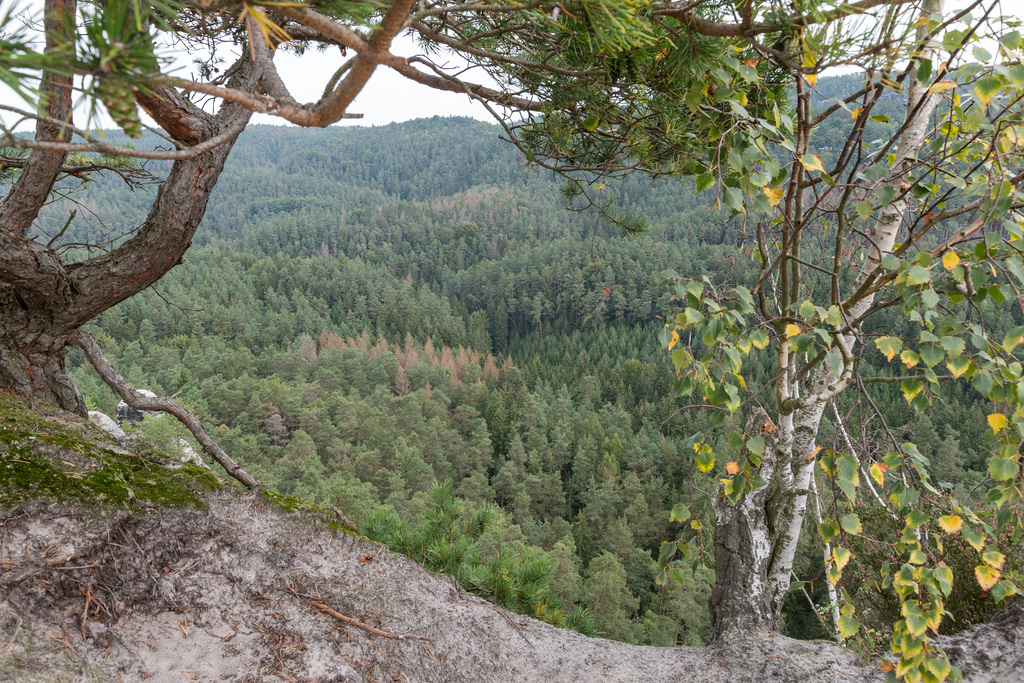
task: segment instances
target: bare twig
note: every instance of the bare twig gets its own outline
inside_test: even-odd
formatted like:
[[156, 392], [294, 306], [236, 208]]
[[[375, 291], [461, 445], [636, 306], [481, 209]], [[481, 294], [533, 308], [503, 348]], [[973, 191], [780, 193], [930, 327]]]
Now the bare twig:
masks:
[[12, 646], [20, 632], [23, 620], [19, 617], [13, 635], [7, 644], [2, 648], [0, 648], [0, 655], [2, 655]]
[[413, 635], [394, 634], [381, 630], [350, 617], [343, 615], [324, 603], [304, 596], [299, 596], [308, 604], [338, 620], [376, 635], [391, 639], [404, 640], [417, 640], [433, 642], [433, 639], [425, 637]]

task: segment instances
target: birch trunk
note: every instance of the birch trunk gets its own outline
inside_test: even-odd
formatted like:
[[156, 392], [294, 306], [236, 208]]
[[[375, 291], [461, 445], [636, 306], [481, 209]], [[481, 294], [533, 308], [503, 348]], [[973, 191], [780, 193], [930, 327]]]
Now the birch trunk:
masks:
[[[816, 438], [824, 410], [830, 401], [847, 387], [852, 378], [853, 350], [857, 340], [857, 330], [834, 335], [834, 348], [840, 352], [845, 364], [837, 378], [827, 363], [821, 363], [801, 381], [796, 380], [797, 356], [790, 353], [787, 340], [779, 342], [776, 395], [780, 409], [777, 428], [760, 408], [752, 411], [746, 429], [747, 437], [765, 436], [766, 447], [759, 473], [769, 485], [745, 495], [734, 505], [719, 493], [715, 501], [716, 527], [715, 556], [717, 581], [712, 596], [712, 636], [715, 641], [727, 640], [736, 634], [778, 630], [782, 607], [790, 585], [795, 555], [807, 510], [808, 496], [816, 460]], [[895, 164], [882, 184], [898, 189], [913, 168], [916, 154], [923, 144], [939, 97], [928, 93], [928, 86], [917, 81], [914, 67], [908, 72], [905, 126], [897, 147]], [[879, 273], [882, 259], [892, 251], [900, 228], [911, 208], [909, 199], [901, 196], [883, 209], [872, 230], [869, 253], [856, 278], [852, 292], [867, 291]], [[844, 311], [847, 321], [861, 318], [876, 300], [873, 293], [859, 296]], [[926, 0], [921, 9], [925, 17], [942, 10], [942, 0]], [[788, 280], [775, 283], [780, 291], [792, 285]], [[930, 58], [930, 50], [923, 49], [922, 58]]]

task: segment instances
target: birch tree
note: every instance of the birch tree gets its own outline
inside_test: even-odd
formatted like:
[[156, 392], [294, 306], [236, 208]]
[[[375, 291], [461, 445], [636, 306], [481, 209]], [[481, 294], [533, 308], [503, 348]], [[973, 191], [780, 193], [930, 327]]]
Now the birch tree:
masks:
[[[1016, 346], [1024, 339], [1021, 192], [1021, 101], [1024, 84], [1020, 33], [999, 17], [1000, 4], [979, 2], [949, 13], [938, 0], [915, 3], [808, 4], [805, 22], [773, 14], [773, 6], [749, 3], [688, 16], [690, 30], [705, 36], [733, 36], [732, 54], [691, 83], [686, 93], [688, 116], [711, 127], [711, 147], [693, 182], [736, 218], [749, 236], [745, 254], [759, 264], [759, 278], [749, 284], [668, 273], [682, 309], [666, 327], [662, 337], [675, 365], [677, 394], [710, 411], [710, 431], [693, 437], [695, 465], [707, 472], [718, 466], [722, 481], [715, 496], [713, 637], [720, 642], [778, 629], [783, 602], [793, 583], [793, 562], [816, 478], [838, 495], [816, 529], [828, 548], [827, 567], [838, 639], [862, 637], [855, 605], [841, 589], [851, 538], [866, 533], [858, 513], [867, 505], [882, 505], [894, 523], [892, 548], [899, 560], [878, 568], [877, 590], [894, 593], [902, 609], [890, 642], [896, 661], [884, 666], [895, 679], [939, 681], [954, 673], [946, 656], [928, 646], [942, 623], [954, 575], [944, 561], [943, 537], [959, 533], [977, 552], [975, 576], [980, 588], [998, 600], [1019, 592], [1020, 576], [1002, 575], [1005, 558], [992, 539], [1002, 530], [1020, 538], [1021, 367]], [[928, 460], [902, 436], [902, 425], [887, 425], [873, 393], [883, 383], [899, 383], [903, 397], [917, 411], [926, 411], [944, 382], [967, 382], [990, 404], [991, 452], [984, 505], [972, 507], [931, 479]], [[867, 448], [817, 443], [825, 407], [840, 400], [863, 407], [858, 439]], [[699, 522], [678, 540], [663, 544], [660, 560], [664, 581], [691, 562], [698, 567]], [[918, 332], [905, 337], [865, 332], [873, 316], [890, 307], [900, 311]], [[853, 91], [824, 97], [818, 76], [839, 65], [861, 74]], [[771, 352], [776, 374], [768, 387], [747, 385], [750, 357]], [[840, 120], [848, 132], [840, 148], [822, 149], [818, 129]], [[730, 414], [747, 416], [744, 434], [714, 432]], [[895, 99], [903, 103], [900, 121], [879, 114], [880, 103]], [[785, 40], [766, 41], [772, 20], [790, 23]], [[689, 519], [685, 504], [672, 511], [676, 522]], [[873, 355], [892, 366], [869, 371]], [[581, 192], [594, 192], [586, 177], [576, 177]], [[525, 141], [545, 139], [536, 124]], [[888, 123], [894, 134], [872, 139]], [[787, 97], [778, 96], [777, 83], [786, 82]]]

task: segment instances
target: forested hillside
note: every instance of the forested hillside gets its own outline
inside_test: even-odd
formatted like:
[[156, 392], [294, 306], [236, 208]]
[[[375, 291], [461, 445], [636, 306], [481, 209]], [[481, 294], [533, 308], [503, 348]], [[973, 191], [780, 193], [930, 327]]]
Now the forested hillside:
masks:
[[[699, 472], [688, 437], [721, 417], [674, 395], [672, 363], [659, 336], [665, 318], [679, 312], [676, 291], [662, 285], [665, 271], [722, 282], [749, 279], [757, 267], [744, 240], [751, 227], [711, 212], [713, 198], [677, 181], [630, 177], [617, 186], [594, 191], [645, 220], [647, 232], [631, 236], [589, 211], [566, 210], [558, 181], [529, 169], [493, 126], [466, 119], [430, 119], [380, 127], [307, 130], [263, 126], [247, 129], [235, 147], [186, 261], [151, 289], [101, 315], [93, 329], [107, 355], [135, 387], [173, 395], [203, 418], [227, 452], [273, 489], [342, 510], [368, 534], [458, 577], [474, 591], [550, 621], [642, 645], [703, 644], [709, 636], [707, 555], [669, 582], [658, 576], [657, 552], [663, 539], [702, 538], [718, 471]], [[968, 494], [984, 476], [985, 420], [973, 388], [949, 385], [924, 418], [917, 418], [894, 384], [872, 392], [892, 430], [911, 432], [939, 480]], [[60, 230], [72, 209], [78, 212], [68, 231], [83, 242], [123, 233], [142, 220], [151, 200], [109, 177], [49, 206], [42, 223], [48, 233]], [[806, 638], [825, 635], [807, 600], [825, 601], [822, 554], [808, 533], [797, 579], [808, 582], [790, 595], [785, 618], [789, 634]], [[117, 401], [76, 349], [70, 374], [91, 407], [111, 414]], [[865, 333], [898, 335], [907, 318], [884, 311], [869, 320]], [[161, 421], [142, 428], [151, 438], [173, 449], [178, 427]], [[775, 372], [767, 353], [743, 369], [751, 387]], [[893, 372], [872, 345], [864, 348], [861, 369], [867, 375]], [[818, 441], [827, 448], [844, 448], [828, 414]], [[892, 625], [887, 605], [867, 604], [878, 630]], [[694, 519], [670, 523], [669, 511], [678, 501], [690, 504]], [[774, 397], [767, 392], [754, 398], [771, 413]]]

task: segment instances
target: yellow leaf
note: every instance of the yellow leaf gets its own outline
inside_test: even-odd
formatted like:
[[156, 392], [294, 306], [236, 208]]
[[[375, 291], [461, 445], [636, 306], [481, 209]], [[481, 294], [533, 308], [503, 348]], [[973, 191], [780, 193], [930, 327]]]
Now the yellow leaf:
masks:
[[951, 271], [960, 263], [960, 258], [954, 251], [950, 250], [943, 256], [942, 261], [944, 268]]
[[817, 75], [809, 74], [805, 74], [805, 78], [808, 83], [813, 86], [817, 83], [818, 78]]
[[849, 550], [841, 547], [837, 547], [833, 549], [832, 557], [836, 568], [840, 573], [848, 563], [851, 558], [851, 554]]
[[963, 525], [963, 520], [958, 516], [952, 515], [954, 516], [943, 516], [939, 518], [938, 523], [943, 532], [950, 534], [959, 532]]
[[984, 590], [990, 590], [999, 580], [1002, 573], [998, 570], [984, 565], [980, 565], [975, 568], [975, 573], [979, 586]]
[[901, 361], [905, 364], [908, 369], [912, 368], [917, 365], [920, 360], [918, 354], [912, 351], [906, 350], [900, 354]]
[[790, 323], [786, 326], [785, 330], [786, 338], [788, 339], [801, 333], [800, 327], [795, 324]]
[[1001, 413], [995, 413], [988, 415], [987, 420], [994, 433], [996, 434], [1006, 428], [1007, 420], [1005, 416]]
[[809, 171], [824, 171], [823, 163], [820, 155], [805, 155], [800, 158], [800, 160], [805, 169]]
[[738, 462], [732, 461], [726, 464], [727, 473], [731, 475], [735, 475], [739, 473], [739, 467]]
[[851, 119], [857, 119], [860, 114], [862, 110], [859, 106], [851, 114]]
[[869, 468], [869, 472], [872, 478], [879, 486], [882, 486], [884, 482], [884, 469], [883, 471], [884, 464], [880, 463], [875, 463]]
[[987, 565], [997, 570], [1001, 570], [1005, 562], [1005, 556], [1000, 552], [992, 550], [993, 551], [987, 551], [982, 554], [982, 561]]
[[777, 206], [780, 202], [784, 194], [784, 190], [781, 188], [772, 189], [766, 186], [762, 190], [767, 197], [771, 206]]
[[935, 92], [940, 93], [948, 91], [956, 87], [956, 83], [948, 80], [944, 80], [934, 83], [929, 89], [930, 92]]
[[698, 520], [692, 520], [690, 524], [692, 529], [697, 530], [701, 530], [702, 528], [702, 523]]
[[668, 349], [671, 350], [680, 340], [678, 332], [679, 331], [673, 330], [671, 340], [668, 346]]

